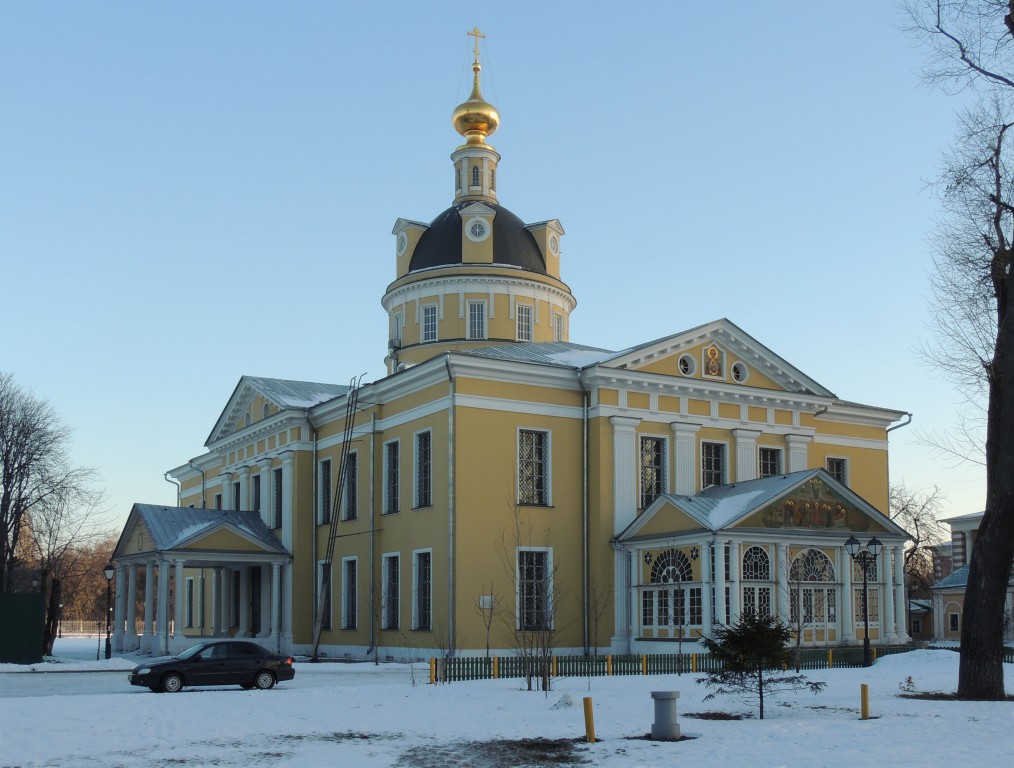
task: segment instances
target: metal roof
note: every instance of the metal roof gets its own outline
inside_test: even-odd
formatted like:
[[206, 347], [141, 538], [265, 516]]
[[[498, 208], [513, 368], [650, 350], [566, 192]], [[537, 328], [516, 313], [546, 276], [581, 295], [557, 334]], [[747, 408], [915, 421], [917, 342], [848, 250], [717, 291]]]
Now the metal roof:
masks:
[[132, 509], [144, 522], [152, 538], [155, 549], [161, 551], [172, 550], [184, 542], [211, 531], [223, 525], [232, 526], [259, 542], [265, 549], [282, 554], [289, 553], [263, 521], [257, 512], [237, 510], [219, 510], [184, 507], [171, 507], [147, 504], [134, 504]]
[[609, 358], [617, 353], [609, 350], [567, 342], [523, 342], [504, 344], [461, 351], [462, 354], [509, 361], [530, 362], [572, 368], [579, 368], [595, 364]]
[[344, 385], [247, 376], [243, 377], [266, 397], [284, 407], [307, 408], [343, 395], [349, 391], [349, 387]]

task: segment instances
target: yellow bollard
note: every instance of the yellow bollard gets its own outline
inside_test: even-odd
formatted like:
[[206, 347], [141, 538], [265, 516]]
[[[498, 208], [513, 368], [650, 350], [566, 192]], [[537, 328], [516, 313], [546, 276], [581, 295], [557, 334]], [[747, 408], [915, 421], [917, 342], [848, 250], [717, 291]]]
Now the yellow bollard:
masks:
[[876, 663], [877, 659], [877, 651], [876, 647], [874, 647], [870, 650], [872, 650], [872, 662]]
[[827, 668], [833, 668], [833, 651], [830, 649], [828, 649], [827, 654]]
[[436, 659], [431, 656], [429, 667], [429, 680], [430, 684], [435, 684], [436, 680]]
[[691, 669], [692, 673], [697, 674], [697, 653], [692, 653], [691, 656]]
[[498, 680], [498, 657], [493, 657], [493, 678]]
[[551, 667], [552, 671], [551, 674], [554, 678], [558, 677], [557, 670], [557, 656], [553, 655], [552, 658], [552, 662]]
[[642, 675], [648, 675], [647, 660], [647, 655], [643, 653], [642, 658]]
[[595, 743], [596, 739], [595, 734], [592, 701], [592, 697], [584, 697], [583, 702], [586, 733], [586, 739], [588, 743]]
[[612, 655], [607, 655], [606, 663], [606, 667], [607, 675], [610, 676], [612, 675]]
[[861, 720], [869, 720], [869, 684], [861, 684]]

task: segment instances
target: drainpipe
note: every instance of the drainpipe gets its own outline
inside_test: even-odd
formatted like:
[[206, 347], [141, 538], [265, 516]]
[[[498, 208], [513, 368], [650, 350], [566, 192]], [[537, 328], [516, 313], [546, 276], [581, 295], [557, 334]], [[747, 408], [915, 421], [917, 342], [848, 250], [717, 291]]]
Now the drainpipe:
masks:
[[311, 595], [312, 599], [311, 622], [311, 637], [314, 637], [315, 633], [319, 595], [318, 590], [317, 565], [318, 533], [317, 525], [319, 518], [319, 496], [317, 487], [318, 479], [317, 463], [318, 447], [318, 431], [311, 418], [309, 407], [305, 411], [305, 418], [313, 437], [312, 446], [311, 483], [312, 502], [311, 539]]
[[202, 480], [201, 487], [201, 494], [202, 508], [207, 508], [206, 501], [206, 475], [205, 470], [199, 468], [194, 465], [192, 460], [188, 464], [191, 468], [201, 473]]
[[181, 484], [177, 481], [173, 479], [170, 479], [168, 470], [164, 474], [164, 479], [168, 482], [175, 485], [176, 487], [177, 502], [176, 506], [180, 508], [181, 496]]
[[583, 552], [582, 556], [583, 570], [583, 640], [584, 652], [587, 657], [590, 651], [590, 574], [589, 551], [589, 467], [588, 444], [589, 420], [589, 391], [585, 388], [582, 376], [582, 371], [578, 368], [577, 373], [578, 383], [581, 389], [583, 401], [582, 416], [582, 542]]
[[886, 430], [887, 433], [900, 428], [908, 426], [912, 422], [913, 418], [913, 413], [906, 413], [907, 420], [902, 423], [889, 427]]
[[445, 362], [449, 383], [448, 424], [448, 583], [447, 611], [448, 633], [447, 652], [453, 655], [455, 647], [455, 513], [455, 427], [454, 420], [455, 398], [455, 381], [451, 367], [449, 355], [445, 353]]

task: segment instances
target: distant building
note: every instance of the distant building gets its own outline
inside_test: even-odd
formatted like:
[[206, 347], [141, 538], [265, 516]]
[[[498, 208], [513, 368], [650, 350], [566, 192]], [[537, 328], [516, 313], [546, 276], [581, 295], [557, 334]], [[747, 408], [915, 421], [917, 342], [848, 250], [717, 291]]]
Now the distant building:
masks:
[[[869, 573], [870, 637], [876, 645], [908, 641], [902, 554], [908, 535], [888, 519], [888, 432], [906, 413], [844, 400], [725, 318], [615, 351], [570, 342], [571, 315], [578, 303], [562, 277], [563, 227], [556, 219], [527, 224], [500, 204], [497, 171], [501, 157], [486, 141], [497, 127], [499, 114], [480, 94], [478, 51], [472, 95], [454, 111], [452, 122], [465, 141], [452, 152], [452, 205], [428, 224], [401, 218], [394, 225], [394, 278], [381, 298], [389, 328], [386, 376], [352, 391], [348, 386], [242, 376], [205, 443], [206, 452], [169, 471], [180, 484], [179, 507], [135, 505], [116, 550], [116, 647], [161, 653], [206, 636], [256, 636], [272, 648], [308, 654], [319, 634], [320, 652], [337, 657], [417, 658], [444, 651], [485, 653], [484, 613], [496, 615], [489, 636], [494, 652], [509, 652], [520, 632], [551, 631], [558, 652], [671, 653], [678, 639], [706, 636], [750, 610], [774, 614], [797, 626], [808, 646], [837, 646], [862, 642], [862, 576], [843, 548], [849, 536], [882, 541], [883, 553]], [[639, 312], [678, 314], [680, 294], [720, 287], [687, 285], [675, 264], [670, 275], [644, 275], [673, 283], [672, 306], [642, 306], [636, 296], [600, 296], [600, 309], [635, 324]], [[828, 303], [758, 290], [758, 300], [797, 302], [800, 322], [822, 322]], [[344, 318], [344, 328], [308, 325], [331, 354], [333, 334], [355, 332], [365, 319]], [[616, 254], [602, 269], [637, 269], [637, 254]], [[258, 324], [236, 316], [236, 331], [256, 339]], [[143, 572], [145, 617], [134, 615]], [[851, 365], [840, 346], [828, 342], [843, 367]]]

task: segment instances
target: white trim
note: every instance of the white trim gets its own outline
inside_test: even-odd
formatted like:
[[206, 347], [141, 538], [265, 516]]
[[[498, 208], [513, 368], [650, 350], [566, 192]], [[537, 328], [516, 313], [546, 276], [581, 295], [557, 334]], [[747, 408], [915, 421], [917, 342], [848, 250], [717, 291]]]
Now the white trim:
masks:
[[[412, 493], [412, 509], [433, 506], [433, 457], [434, 443], [431, 426], [413, 432]], [[429, 502], [424, 505], [420, 503], [419, 494], [419, 437], [423, 434], [429, 434]]]
[[[515, 305], [516, 322], [515, 322], [516, 340], [522, 342], [533, 342], [535, 333], [535, 314], [533, 304], [519, 303]], [[528, 329], [528, 338], [522, 338], [522, 314], [526, 314], [522, 310], [527, 310]]]
[[521, 589], [522, 585], [520, 569], [520, 552], [546, 552], [547, 602], [546, 610], [548, 620], [546, 629], [555, 629], [555, 592], [553, 558], [553, 546], [516, 546], [515, 567], [515, 630], [521, 630]]
[[[466, 325], [465, 332], [465, 340], [487, 340], [489, 331], [488, 322], [489, 318], [487, 300], [468, 299], [466, 303], [467, 304], [465, 321]], [[483, 310], [483, 324], [482, 335], [473, 335], [472, 320], [472, 306], [481, 306]]]
[[716, 487], [714, 486], [704, 486], [704, 467], [703, 448], [706, 443], [725, 446], [723, 453], [724, 457], [722, 469], [722, 481], [721, 485], [726, 485], [730, 483], [730, 452], [729, 447], [730, 443], [726, 440], [712, 439], [705, 439], [701, 438], [698, 443], [697, 453], [699, 473], [697, 479], [697, 488], [702, 491], [709, 487]]
[[[522, 425], [516, 425], [515, 455], [516, 497], [519, 505], [530, 506], [540, 506], [551, 507], [553, 503], [552, 462], [552, 430], [544, 427], [537, 427]], [[543, 504], [539, 504], [521, 501], [520, 485], [521, 481], [520, 462], [520, 435], [522, 431], [545, 434], [545, 456], [544, 460], [545, 470], [545, 500]]]
[[[440, 311], [439, 304], [435, 302], [422, 304], [420, 309], [422, 317], [420, 324], [420, 343], [430, 343], [438, 341], [440, 337], [439, 328]], [[433, 330], [434, 334], [433, 338], [426, 338], [426, 309], [432, 309], [434, 317], [433, 320]]]
[[[319, 497], [315, 500], [317, 509], [316, 520], [317, 525], [329, 524], [334, 522], [335, 515], [335, 511], [333, 503], [332, 488], [335, 481], [334, 474], [335, 463], [331, 457], [323, 457], [318, 460], [316, 490]], [[326, 496], [329, 509], [327, 520], [324, 519], [324, 511], [321, 503], [325, 496], [323, 486], [323, 467], [325, 464], [329, 465], [329, 470], [328, 487]]]
[[[400, 437], [382, 442], [382, 502], [381, 515], [398, 514], [401, 510], [401, 496], [402, 474], [401, 470], [402, 460], [402, 453], [400, 449]], [[391, 469], [389, 462], [389, 446], [393, 444], [397, 445], [397, 478], [395, 484], [398, 498], [395, 509], [390, 509], [391, 505], [388, 491]]]
[[[401, 630], [401, 594], [402, 586], [400, 562], [401, 557], [400, 552], [388, 552], [382, 554], [381, 561], [382, 567], [380, 611], [380, 620], [381, 630]], [[390, 608], [386, 600], [388, 592], [388, 562], [393, 559], [397, 560], [397, 597], [398, 601], [397, 612], [395, 617], [397, 626], [392, 627], [388, 621]]]

